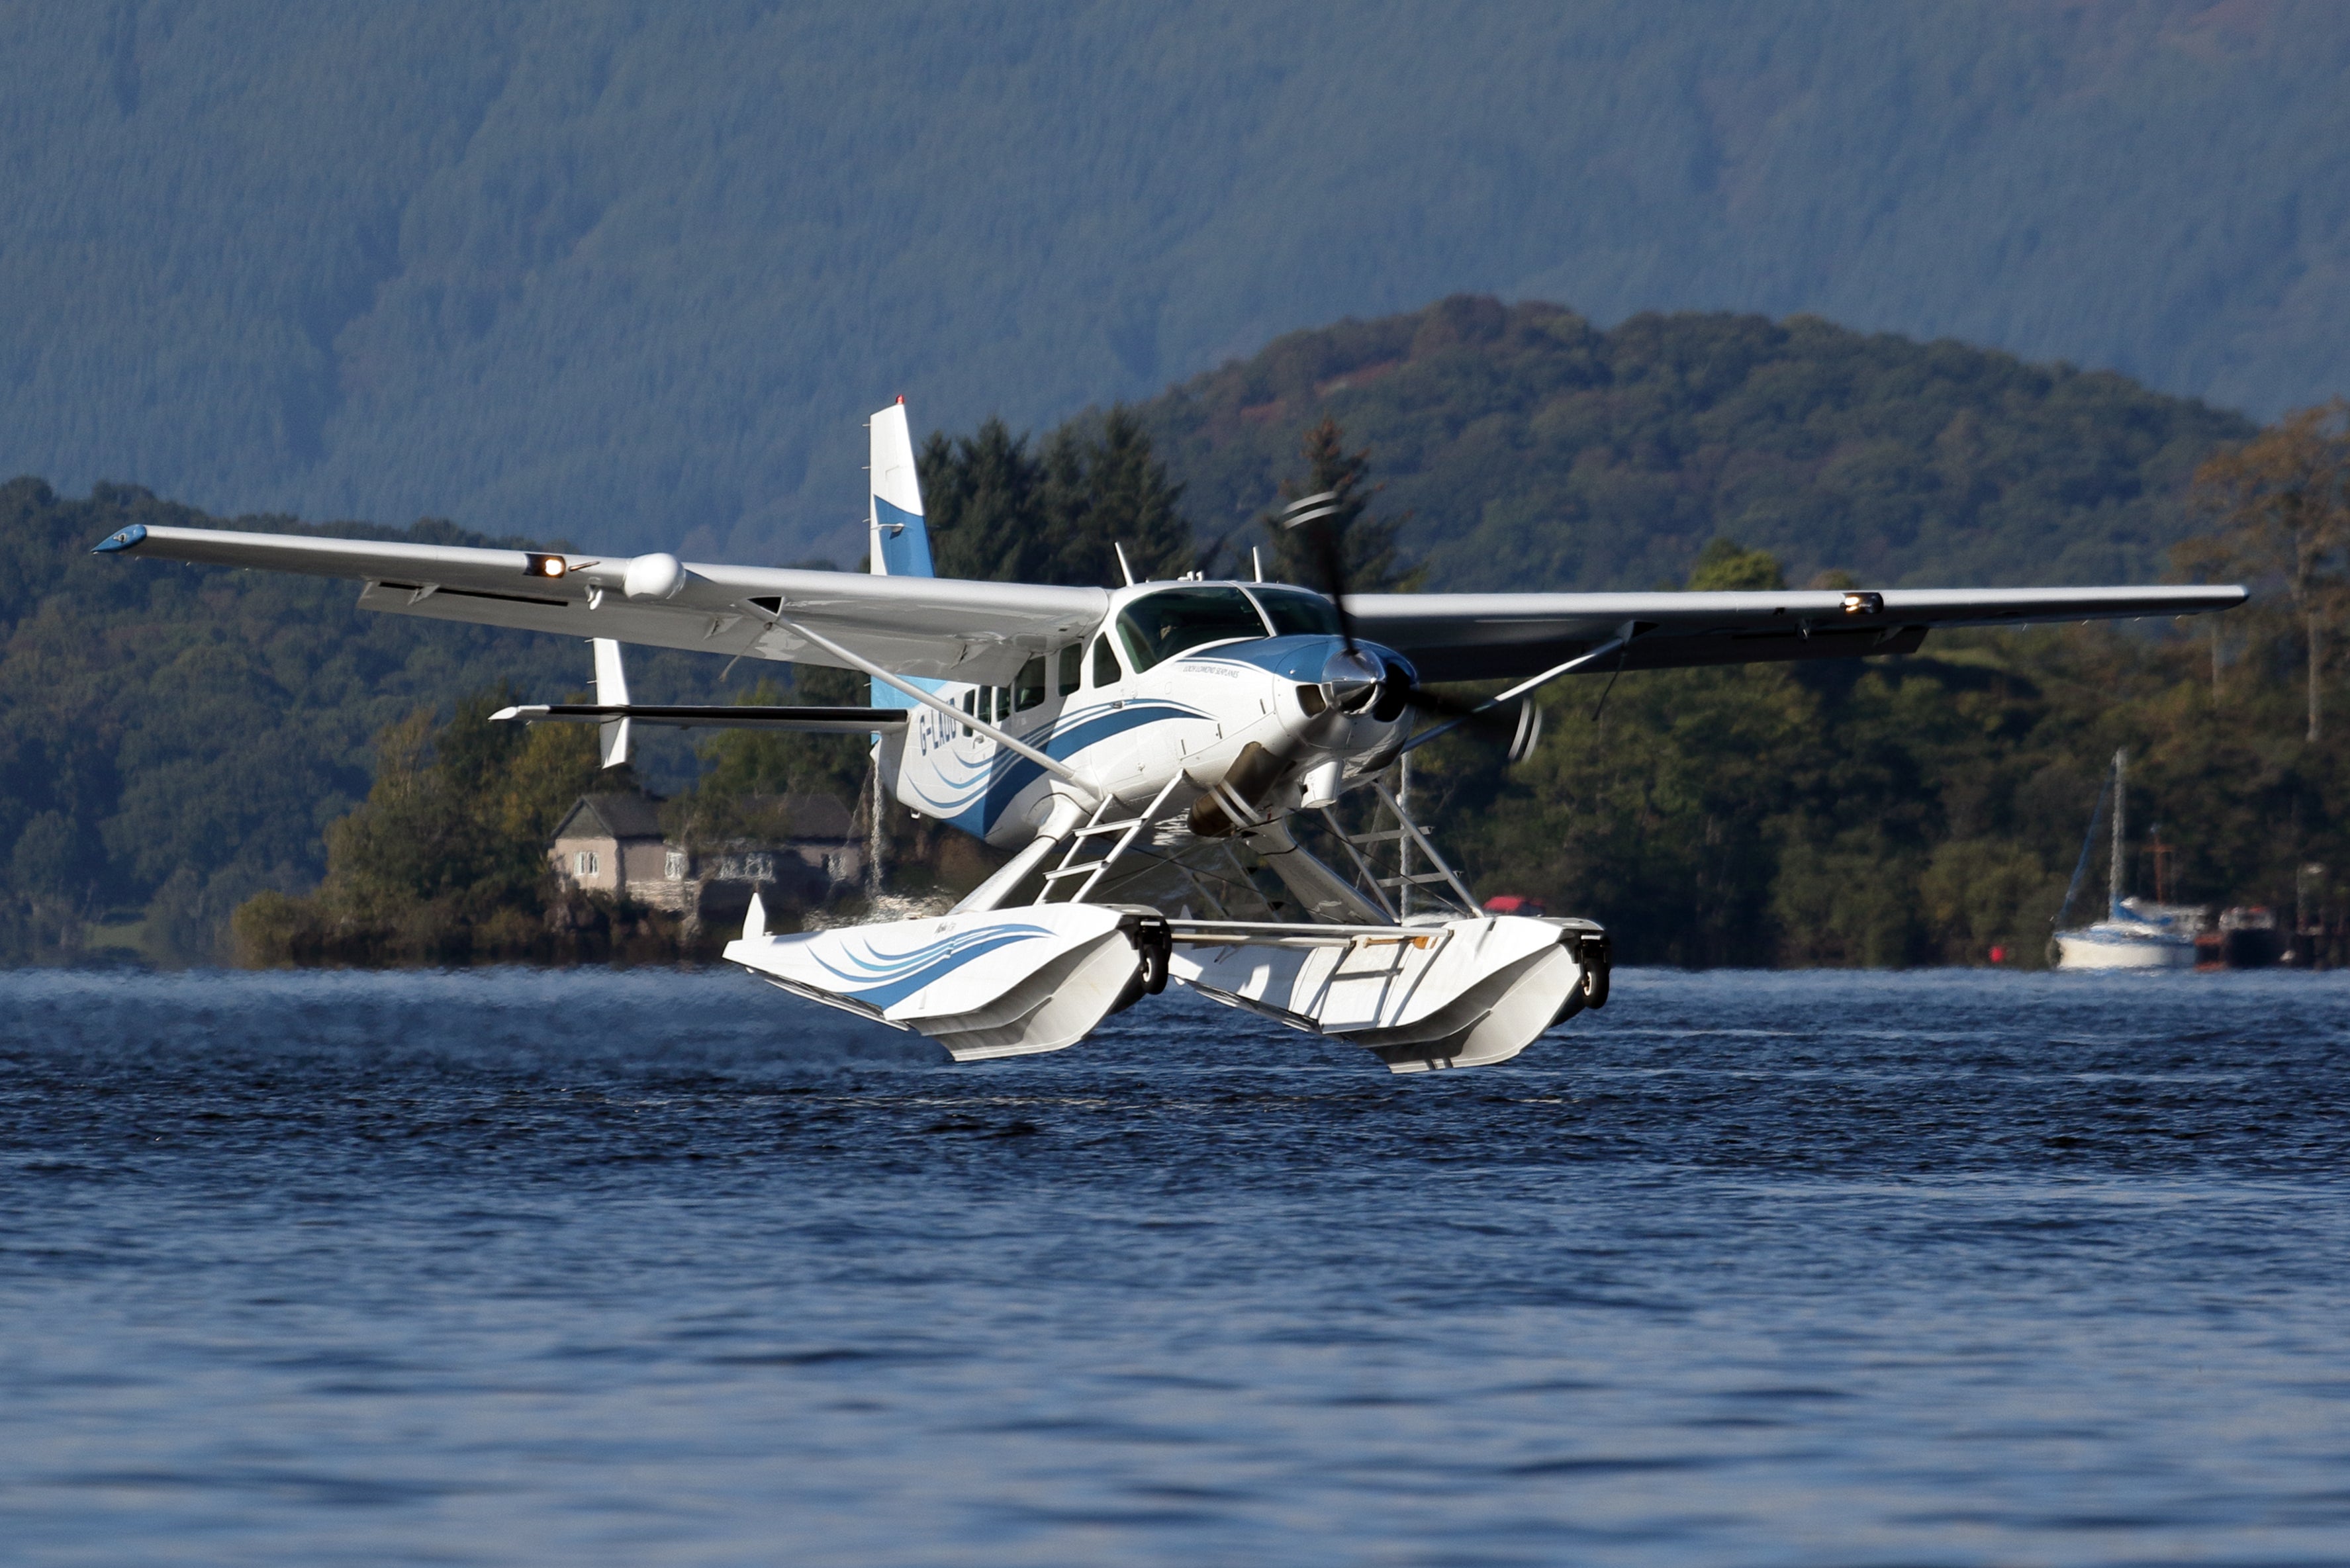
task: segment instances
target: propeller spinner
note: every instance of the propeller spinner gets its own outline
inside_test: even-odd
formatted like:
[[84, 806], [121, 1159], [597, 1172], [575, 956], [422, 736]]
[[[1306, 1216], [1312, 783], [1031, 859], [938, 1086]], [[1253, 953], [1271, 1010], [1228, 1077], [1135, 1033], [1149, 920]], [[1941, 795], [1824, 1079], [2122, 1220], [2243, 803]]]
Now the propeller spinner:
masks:
[[1362, 647], [1357, 639], [1347, 602], [1347, 572], [1339, 518], [1348, 511], [1347, 503], [1333, 489], [1289, 502], [1281, 515], [1281, 527], [1300, 535], [1319, 581], [1316, 586], [1334, 604], [1344, 648], [1326, 664], [1322, 676], [1323, 695], [1332, 707], [1349, 712], [1370, 711], [1382, 722], [1399, 717], [1406, 707], [1449, 721], [1447, 727], [1460, 727], [1508, 747], [1508, 761], [1513, 764], [1533, 750], [1541, 731], [1539, 710], [1530, 700], [1502, 707], [1486, 707], [1421, 688], [1408, 663]]

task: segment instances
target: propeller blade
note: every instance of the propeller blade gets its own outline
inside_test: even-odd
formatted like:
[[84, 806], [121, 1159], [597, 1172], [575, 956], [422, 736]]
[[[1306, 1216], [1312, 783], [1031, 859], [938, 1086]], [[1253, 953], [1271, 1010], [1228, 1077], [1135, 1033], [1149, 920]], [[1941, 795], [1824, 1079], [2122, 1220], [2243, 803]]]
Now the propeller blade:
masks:
[[1322, 579], [1316, 586], [1333, 601], [1343, 643], [1350, 654], [1357, 648], [1350, 614], [1347, 606], [1347, 576], [1342, 538], [1331, 521], [1341, 509], [1336, 504], [1336, 491], [1327, 491], [1293, 500], [1284, 510], [1281, 524], [1285, 531], [1302, 531], [1316, 574]]
[[1532, 753], [1539, 742], [1543, 725], [1543, 711], [1538, 703], [1523, 700], [1519, 704], [1519, 721], [1516, 733], [1512, 741], [1508, 755], [1508, 763], [1513, 766]]
[[1513, 745], [1527, 722], [1522, 711], [1533, 708], [1530, 702], [1492, 707], [1414, 685], [1407, 690], [1405, 700], [1411, 707], [1450, 722], [1447, 727], [1465, 730], [1481, 739]]

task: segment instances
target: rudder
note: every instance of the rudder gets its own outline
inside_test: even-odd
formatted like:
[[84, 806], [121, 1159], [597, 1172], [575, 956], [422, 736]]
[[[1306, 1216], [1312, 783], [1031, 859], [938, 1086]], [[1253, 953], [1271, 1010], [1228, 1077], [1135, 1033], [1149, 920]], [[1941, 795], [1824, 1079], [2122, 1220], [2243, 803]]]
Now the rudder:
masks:
[[[868, 571], [874, 575], [922, 577], [934, 576], [907, 410], [902, 395], [894, 403], [873, 414], [868, 421], [869, 440]], [[870, 682], [870, 702], [874, 707], [911, 708], [916, 705], [903, 693], [877, 680]]]
[[907, 412], [903, 399], [875, 413], [868, 422], [870, 440], [869, 570], [876, 575], [929, 577], [934, 575]]

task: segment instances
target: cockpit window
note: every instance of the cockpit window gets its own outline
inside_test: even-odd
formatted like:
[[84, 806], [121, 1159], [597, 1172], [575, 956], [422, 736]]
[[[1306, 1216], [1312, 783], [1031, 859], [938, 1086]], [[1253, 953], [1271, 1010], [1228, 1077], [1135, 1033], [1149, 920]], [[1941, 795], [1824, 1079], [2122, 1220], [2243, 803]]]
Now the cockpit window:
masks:
[[1258, 587], [1250, 591], [1277, 635], [1340, 635], [1341, 629], [1334, 605], [1319, 595], [1307, 592]]
[[1266, 628], [1248, 597], [1236, 587], [1202, 586], [1154, 592], [1129, 604], [1118, 617], [1118, 630], [1130, 666], [1139, 673], [1184, 651], [1213, 642], [1266, 637]]

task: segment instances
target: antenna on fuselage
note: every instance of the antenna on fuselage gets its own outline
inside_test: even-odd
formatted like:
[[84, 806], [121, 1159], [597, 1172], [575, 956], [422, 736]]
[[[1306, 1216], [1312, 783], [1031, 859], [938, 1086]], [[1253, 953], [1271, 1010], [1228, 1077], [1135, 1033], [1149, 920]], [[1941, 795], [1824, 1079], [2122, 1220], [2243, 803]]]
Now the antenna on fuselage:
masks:
[[1251, 545], [1251, 557], [1254, 581], [1261, 584], [1265, 581], [1260, 546]]
[[1126, 586], [1135, 586], [1136, 580], [1121, 544], [1114, 540], [1113, 546]]

